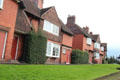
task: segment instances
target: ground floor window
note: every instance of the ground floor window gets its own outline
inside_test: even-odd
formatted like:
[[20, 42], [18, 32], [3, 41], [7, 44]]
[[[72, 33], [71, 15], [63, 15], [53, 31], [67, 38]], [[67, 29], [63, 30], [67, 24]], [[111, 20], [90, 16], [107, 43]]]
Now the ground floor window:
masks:
[[95, 59], [100, 59], [100, 54], [99, 53], [95, 53]]
[[59, 57], [60, 55], [60, 45], [49, 41], [47, 43], [47, 49], [46, 56], [53, 57]]

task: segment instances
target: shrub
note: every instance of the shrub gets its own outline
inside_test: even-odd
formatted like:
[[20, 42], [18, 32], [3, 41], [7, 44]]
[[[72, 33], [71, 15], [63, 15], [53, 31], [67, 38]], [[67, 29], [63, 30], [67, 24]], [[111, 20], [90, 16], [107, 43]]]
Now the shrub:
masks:
[[44, 36], [41, 31], [39, 31], [36, 33], [33, 31], [31, 32], [27, 35], [24, 37], [23, 48], [23, 54], [20, 60], [23, 61], [27, 62], [25, 63], [36, 64], [44, 64], [46, 60], [46, 52], [47, 38], [45, 37]]
[[71, 63], [74, 64], [88, 64], [88, 58], [89, 60], [88, 53], [86, 52], [84, 52], [80, 50], [72, 50]]

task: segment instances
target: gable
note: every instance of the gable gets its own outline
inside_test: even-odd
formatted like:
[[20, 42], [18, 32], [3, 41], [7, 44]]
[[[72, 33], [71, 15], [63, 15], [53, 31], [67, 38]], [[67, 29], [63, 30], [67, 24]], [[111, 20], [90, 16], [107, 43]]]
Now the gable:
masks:
[[100, 41], [100, 37], [99, 35], [96, 41], [96, 42], [100, 42], [98, 43], [102, 42]]
[[54, 7], [52, 7], [42, 15], [41, 14], [41, 18], [50, 22], [60, 27], [61, 25], [56, 11]]

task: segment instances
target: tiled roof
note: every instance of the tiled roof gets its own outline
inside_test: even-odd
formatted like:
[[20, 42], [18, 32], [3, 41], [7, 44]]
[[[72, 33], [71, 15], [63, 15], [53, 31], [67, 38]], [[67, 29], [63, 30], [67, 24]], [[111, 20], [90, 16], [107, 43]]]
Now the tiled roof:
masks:
[[97, 40], [99, 36], [98, 34], [94, 35], [91, 35], [93, 40], [96, 41], [97, 41]]
[[62, 21], [63, 20], [59, 20], [61, 24], [62, 28], [62, 31], [70, 35], [73, 35], [72, 31], [67, 27], [65, 25]]
[[30, 0], [20, 0], [23, 1], [25, 7], [25, 11], [31, 14], [32, 15], [33, 15], [40, 18], [40, 9], [36, 6], [38, 5], [34, 5], [36, 4]]
[[87, 37], [90, 37], [91, 39], [91, 35], [89, 34], [85, 31], [79, 26], [76, 24], [71, 24], [66, 26], [75, 34], [83, 34]]
[[40, 10], [40, 15], [42, 15], [43, 14], [51, 8], [53, 7], [47, 7], [49, 8], [44, 8]]
[[21, 9], [18, 9], [18, 12], [16, 22], [15, 30], [18, 30], [26, 33], [27, 32], [31, 31], [30, 24], [27, 19], [26, 16], [25, 12]]

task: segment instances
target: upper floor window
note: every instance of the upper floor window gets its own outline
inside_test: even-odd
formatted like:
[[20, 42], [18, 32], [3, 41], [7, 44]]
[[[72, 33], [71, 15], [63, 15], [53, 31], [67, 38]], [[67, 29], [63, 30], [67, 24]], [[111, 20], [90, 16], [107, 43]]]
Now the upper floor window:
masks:
[[60, 55], [60, 45], [53, 43], [48, 41], [47, 44], [47, 49], [46, 56], [53, 57], [59, 57]]
[[3, 0], [0, 0], [0, 9], [3, 9]]
[[43, 30], [47, 31], [55, 35], [59, 36], [59, 27], [45, 20], [44, 21], [44, 25]]
[[101, 50], [102, 51], [104, 51], [104, 47], [102, 45]]
[[92, 39], [91, 38], [87, 38], [87, 44], [90, 45], [92, 44]]
[[100, 43], [95, 43], [94, 48], [100, 49]]

